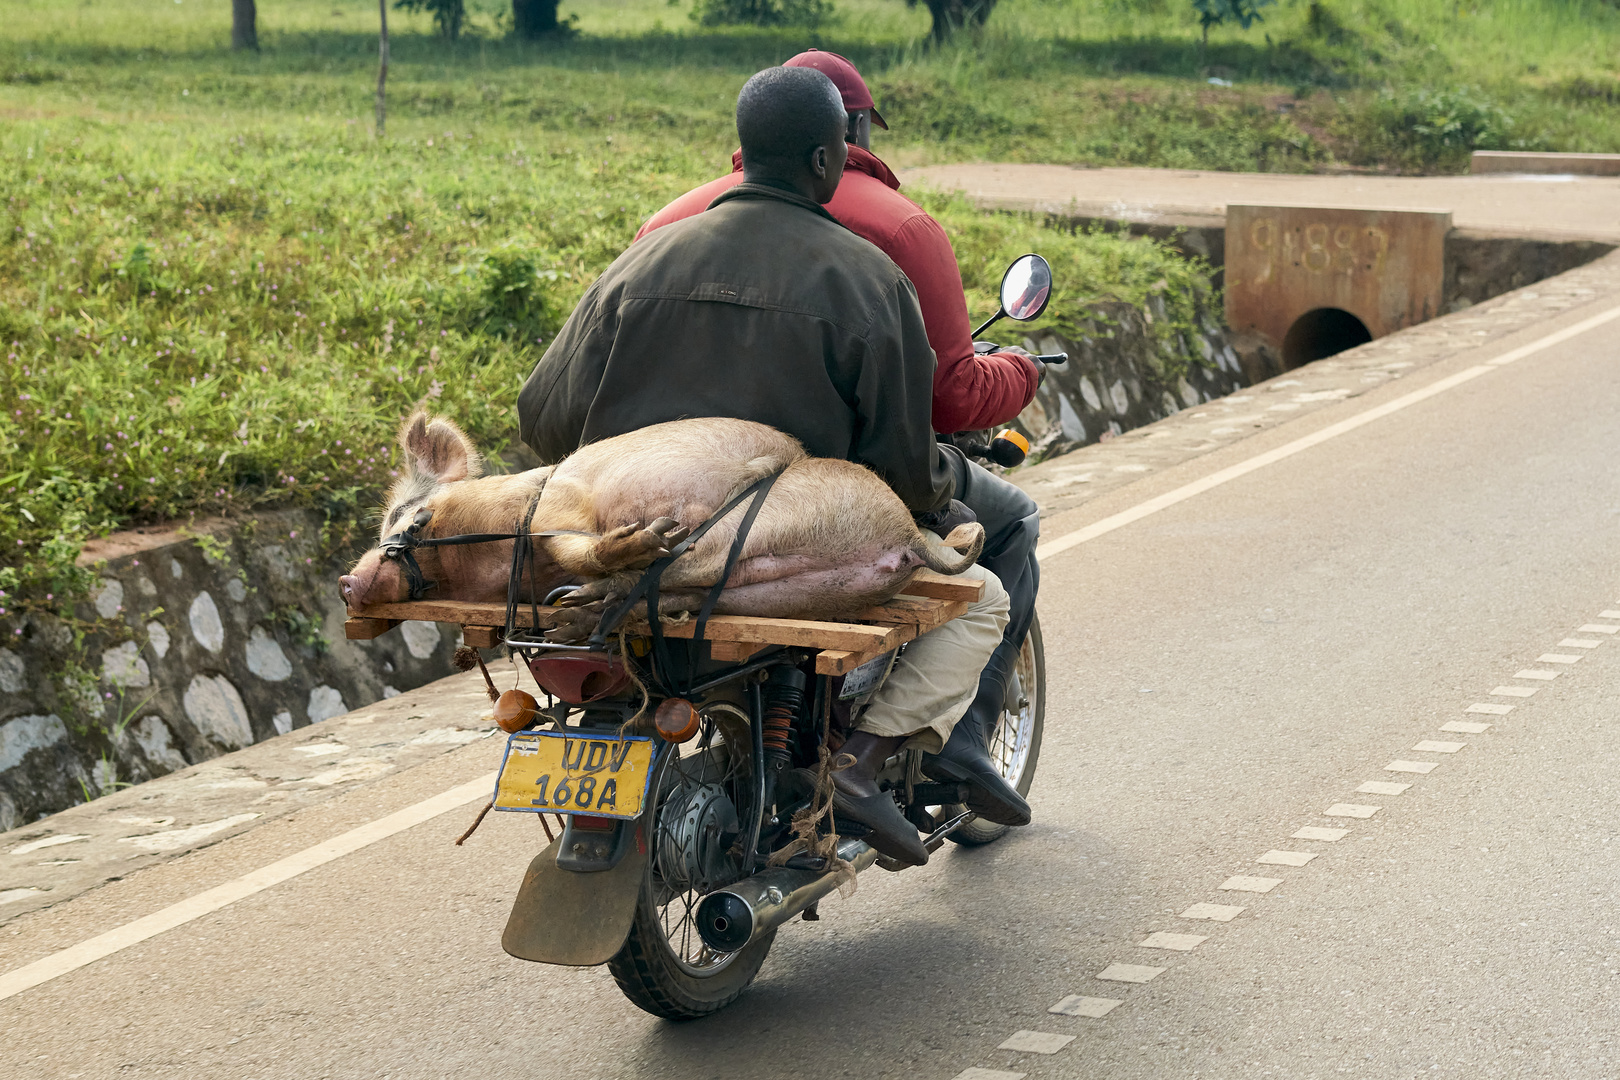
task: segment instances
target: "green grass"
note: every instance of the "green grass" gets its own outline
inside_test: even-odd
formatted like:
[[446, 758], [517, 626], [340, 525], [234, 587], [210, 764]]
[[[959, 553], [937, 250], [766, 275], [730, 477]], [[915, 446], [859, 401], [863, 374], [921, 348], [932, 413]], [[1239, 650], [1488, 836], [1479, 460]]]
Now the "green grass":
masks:
[[[71, 562], [86, 537], [131, 523], [289, 502], [326, 507], [343, 520], [370, 504], [392, 468], [391, 429], [419, 401], [452, 414], [492, 450], [513, 437], [515, 390], [585, 286], [627, 243], [641, 220], [675, 194], [727, 167], [735, 90], [747, 75], [812, 43], [844, 53], [864, 67], [895, 130], [878, 134], [878, 152], [897, 165], [977, 158], [1297, 171], [1346, 162], [1405, 168], [1449, 166], [1478, 144], [1620, 150], [1615, 71], [1620, 9], [1592, 0], [1518, 0], [1465, 7], [1450, 1], [1283, 3], [1249, 34], [1217, 29], [1205, 54], [1194, 17], [1179, 2], [1003, 3], [983, 34], [939, 50], [925, 47], [927, 15], [896, 0], [840, 0], [836, 20], [814, 32], [702, 29], [664, 0], [580, 4], [574, 39], [523, 45], [497, 35], [489, 0], [455, 47], [430, 36], [427, 18], [395, 14], [388, 139], [371, 137], [376, 8], [367, 0], [269, 0], [261, 6], [261, 54], [228, 53], [229, 0], [0, 0], [0, 347], [0, 611], [55, 605], [84, 585]], [[1212, 300], [1201, 268], [1157, 244], [1066, 232], [1029, 219], [982, 216], [957, 200], [930, 200], [955, 236], [974, 311], [986, 311], [1001, 264], [1022, 250], [1043, 249], [1059, 268], [1058, 321], [1105, 297], [1139, 303], [1159, 291], [1171, 302], [1172, 333]]]

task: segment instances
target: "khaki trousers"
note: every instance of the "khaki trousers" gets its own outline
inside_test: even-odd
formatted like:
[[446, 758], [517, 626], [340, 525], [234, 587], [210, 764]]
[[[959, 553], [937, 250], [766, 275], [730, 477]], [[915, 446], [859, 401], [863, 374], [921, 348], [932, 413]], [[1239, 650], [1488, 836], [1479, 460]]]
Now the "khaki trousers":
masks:
[[856, 724], [856, 729], [880, 736], [911, 736], [904, 747], [937, 754], [976, 696], [982, 671], [1002, 639], [1009, 616], [1009, 598], [996, 575], [982, 566], [974, 565], [960, 575], [964, 579], [984, 580], [986, 588], [965, 614], [915, 639], [906, 648]]

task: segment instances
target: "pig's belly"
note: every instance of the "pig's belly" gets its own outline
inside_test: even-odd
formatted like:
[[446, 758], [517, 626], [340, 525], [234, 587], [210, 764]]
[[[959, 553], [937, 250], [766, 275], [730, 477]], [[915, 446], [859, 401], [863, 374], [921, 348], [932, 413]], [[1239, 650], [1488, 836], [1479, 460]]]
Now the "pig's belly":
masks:
[[911, 576], [919, 562], [909, 551], [880, 549], [872, 551], [848, 552], [835, 556], [759, 556], [742, 561], [732, 573], [716, 609], [724, 614], [810, 618], [847, 615], [892, 597]]

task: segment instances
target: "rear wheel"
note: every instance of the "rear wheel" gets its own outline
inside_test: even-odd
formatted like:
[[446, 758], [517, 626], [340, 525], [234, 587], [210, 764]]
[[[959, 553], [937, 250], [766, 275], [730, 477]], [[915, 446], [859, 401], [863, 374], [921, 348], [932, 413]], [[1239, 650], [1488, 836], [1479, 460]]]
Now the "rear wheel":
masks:
[[707, 1016], [734, 1001], [755, 978], [773, 942], [775, 931], [733, 953], [716, 952], [700, 938], [694, 916], [702, 896], [744, 875], [730, 846], [739, 829], [737, 806], [746, 804], [753, 786], [747, 713], [729, 702], [704, 706], [705, 730], [690, 752], [670, 754], [655, 788], [658, 794], [647, 874], [627, 941], [607, 965], [627, 999], [648, 1013], [675, 1021]]
[[[1027, 797], [1036, 770], [1042, 739], [1046, 690], [1044, 654], [1038, 618], [1033, 619], [1013, 671], [1002, 716], [989, 741], [988, 753], [1000, 773], [1022, 795]], [[968, 846], [987, 844], [1003, 836], [1011, 827], [976, 818], [948, 835], [953, 842]]]

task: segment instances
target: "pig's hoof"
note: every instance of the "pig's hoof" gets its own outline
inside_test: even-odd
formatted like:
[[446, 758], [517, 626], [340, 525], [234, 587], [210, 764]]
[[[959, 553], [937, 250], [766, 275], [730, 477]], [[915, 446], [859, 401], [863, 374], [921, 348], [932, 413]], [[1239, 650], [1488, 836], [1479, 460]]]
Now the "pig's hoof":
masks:
[[595, 629], [601, 620], [600, 614], [583, 608], [562, 608], [553, 613], [553, 625], [544, 636], [548, 642], [559, 644], [575, 643], [585, 640]]
[[600, 579], [582, 585], [558, 599], [556, 606], [570, 608], [579, 608], [593, 605], [599, 609], [605, 601], [621, 598], [625, 594], [612, 579]]
[[672, 547], [685, 539], [690, 535], [691, 530], [672, 518], [666, 517], [660, 517], [648, 525], [647, 531], [661, 536], [665, 547]]

